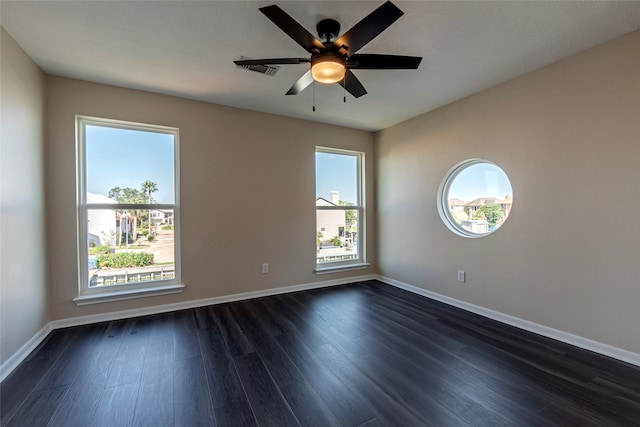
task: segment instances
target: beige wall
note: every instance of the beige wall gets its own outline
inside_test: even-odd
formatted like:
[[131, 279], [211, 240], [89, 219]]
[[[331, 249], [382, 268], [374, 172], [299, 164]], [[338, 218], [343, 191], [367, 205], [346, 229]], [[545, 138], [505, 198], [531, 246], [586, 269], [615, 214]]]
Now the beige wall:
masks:
[[[373, 135], [367, 132], [214, 105], [144, 92], [95, 84], [59, 77], [48, 77], [46, 145], [49, 243], [52, 319], [56, 319], [200, 299], [285, 286], [296, 285], [373, 273], [373, 266], [366, 270], [317, 276], [313, 273], [316, 254], [315, 227], [315, 145], [365, 151], [367, 178], [368, 260], [375, 266], [374, 247]], [[78, 307], [71, 301], [77, 294], [77, 253], [75, 211], [75, 114], [178, 127], [180, 131], [181, 162], [182, 270], [186, 290], [179, 294]], [[269, 274], [261, 274], [261, 263], [269, 263]]]
[[[377, 134], [378, 234], [378, 260], [381, 275], [454, 298], [640, 354], [640, 229], [633, 224], [640, 210], [640, 30], [626, 36], [383, 131]], [[441, 221], [436, 208], [436, 192], [445, 173], [458, 162], [475, 157], [484, 158], [499, 164], [509, 176], [514, 190], [514, 204], [509, 220], [495, 233], [482, 239], [465, 239], [450, 232]], [[467, 271], [467, 283], [456, 283], [456, 270]]]
[[48, 320], [45, 244], [43, 175], [44, 82], [44, 76], [4, 29], [0, 28], [1, 33], [0, 93], [1, 102], [0, 167], [0, 244], [0, 364], [5, 362], [44, 327]]

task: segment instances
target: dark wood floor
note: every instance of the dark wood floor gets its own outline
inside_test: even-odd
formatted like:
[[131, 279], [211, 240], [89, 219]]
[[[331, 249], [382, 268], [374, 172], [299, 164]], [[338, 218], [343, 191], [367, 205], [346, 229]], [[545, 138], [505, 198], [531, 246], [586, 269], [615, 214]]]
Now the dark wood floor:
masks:
[[640, 368], [539, 336], [373, 281], [136, 318], [54, 331], [1, 385], [1, 426], [15, 426], [271, 426], [551, 426], [599, 426], [640, 425]]

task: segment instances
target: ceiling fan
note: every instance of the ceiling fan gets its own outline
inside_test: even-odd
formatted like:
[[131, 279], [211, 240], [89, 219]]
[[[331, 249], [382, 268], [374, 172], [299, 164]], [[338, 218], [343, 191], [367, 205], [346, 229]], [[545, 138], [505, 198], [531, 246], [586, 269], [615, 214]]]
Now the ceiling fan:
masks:
[[315, 81], [322, 83], [338, 83], [356, 98], [365, 95], [367, 92], [351, 70], [358, 69], [417, 69], [423, 57], [374, 54], [357, 54], [356, 52], [377, 36], [404, 14], [399, 8], [389, 1], [387, 1], [339, 37], [340, 24], [332, 19], [324, 19], [318, 22], [316, 29], [321, 41], [315, 37], [277, 5], [263, 7], [259, 9], [263, 14], [312, 55], [306, 58], [243, 59], [234, 61], [236, 65], [243, 67], [257, 66], [261, 68], [272, 65], [310, 63], [310, 68], [289, 90], [285, 95], [296, 95]]

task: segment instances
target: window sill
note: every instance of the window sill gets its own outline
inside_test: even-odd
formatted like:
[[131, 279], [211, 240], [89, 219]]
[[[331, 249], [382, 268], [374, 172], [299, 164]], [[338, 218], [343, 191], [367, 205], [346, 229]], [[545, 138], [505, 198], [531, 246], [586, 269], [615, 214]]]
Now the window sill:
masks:
[[135, 289], [121, 290], [96, 294], [83, 295], [73, 299], [76, 305], [79, 306], [102, 303], [118, 301], [137, 298], [155, 296], [168, 294], [179, 293], [183, 291], [186, 285], [178, 284], [173, 285], [161, 286], [141, 289]]
[[316, 268], [314, 271], [316, 275], [334, 273], [362, 269], [369, 267], [370, 263], [358, 263], [356, 264], [340, 265], [324, 267]]

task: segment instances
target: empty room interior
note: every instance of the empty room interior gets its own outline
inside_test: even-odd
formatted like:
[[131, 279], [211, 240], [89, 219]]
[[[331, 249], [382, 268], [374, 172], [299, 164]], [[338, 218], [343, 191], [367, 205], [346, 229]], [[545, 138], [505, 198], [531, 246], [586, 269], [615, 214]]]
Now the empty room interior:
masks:
[[640, 2], [448, 2], [201, 1], [48, 2], [1, 1], [1, 123], [0, 424], [24, 426], [335, 425], [339, 426], [640, 425]]

